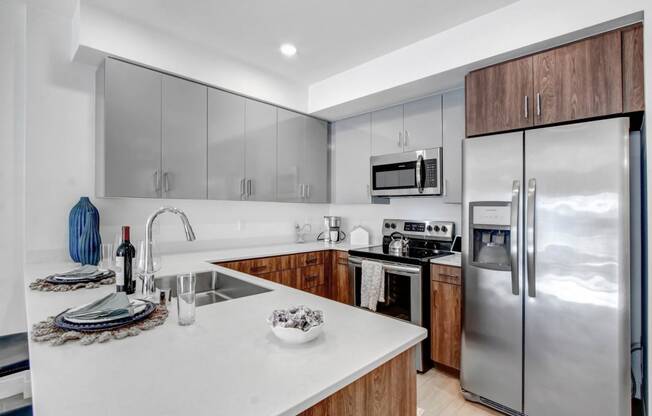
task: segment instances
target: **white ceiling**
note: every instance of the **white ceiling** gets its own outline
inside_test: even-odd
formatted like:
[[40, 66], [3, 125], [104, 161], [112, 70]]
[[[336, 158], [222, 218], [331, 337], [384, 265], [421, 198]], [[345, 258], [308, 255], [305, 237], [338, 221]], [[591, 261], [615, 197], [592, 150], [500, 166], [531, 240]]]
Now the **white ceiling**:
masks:
[[[82, 0], [83, 3], [118, 15], [134, 22], [207, 47], [220, 53], [290, 79], [307, 84], [315, 82], [494, 10], [517, 0], [333, 0], [327, 1], [305, 0], [195, 0], [191, 1], [165, 0]], [[292, 58], [283, 57], [278, 50], [280, 45], [286, 42], [295, 44], [299, 52]]]

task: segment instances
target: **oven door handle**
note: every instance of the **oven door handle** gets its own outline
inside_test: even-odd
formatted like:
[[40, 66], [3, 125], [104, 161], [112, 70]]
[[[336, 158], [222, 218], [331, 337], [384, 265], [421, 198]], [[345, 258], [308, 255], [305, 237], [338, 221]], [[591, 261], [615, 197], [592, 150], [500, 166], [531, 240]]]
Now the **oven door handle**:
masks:
[[[420, 274], [421, 272], [420, 267], [413, 267], [394, 264], [387, 263], [385, 262], [379, 261], [383, 267], [383, 271], [397, 273]], [[362, 263], [362, 259], [355, 257], [349, 257], [349, 265], [360, 266]]]

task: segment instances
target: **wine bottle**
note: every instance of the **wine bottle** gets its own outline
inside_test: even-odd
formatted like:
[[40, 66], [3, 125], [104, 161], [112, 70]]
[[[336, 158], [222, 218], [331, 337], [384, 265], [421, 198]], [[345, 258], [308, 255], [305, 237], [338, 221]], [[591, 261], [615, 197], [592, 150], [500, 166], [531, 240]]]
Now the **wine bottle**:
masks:
[[118, 247], [116, 253], [116, 292], [125, 292], [132, 295], [135, 291], [135, 282], [132, 273], [132, 263], [135, 256], [135, 249], [130, 240], [130, 226], [122, 226], [122, 242]]

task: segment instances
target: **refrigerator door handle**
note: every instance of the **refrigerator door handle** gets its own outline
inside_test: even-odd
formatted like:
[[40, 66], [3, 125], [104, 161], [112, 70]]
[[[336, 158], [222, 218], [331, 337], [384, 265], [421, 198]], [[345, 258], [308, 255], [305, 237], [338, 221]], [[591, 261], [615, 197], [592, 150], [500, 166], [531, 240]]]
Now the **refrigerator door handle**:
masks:
[[536, 297], [536, 290], [535, 283], [536, 279], [535, 272], [535, 215], [536, 193], [536, 180], [532, 178], [528, 180], [527, 203], [527, 268], [528, 290], [528, 297]]
[[520, 294], [519, 279], [519, 254], [518, 256], [520, 239], [518, 229], [520, 206], [520, 181], [514, 179], [513, 183], [512, 192], [510, 228], [510, 247], [511, 267], [512, 289], [512, 293], [517, 296]]

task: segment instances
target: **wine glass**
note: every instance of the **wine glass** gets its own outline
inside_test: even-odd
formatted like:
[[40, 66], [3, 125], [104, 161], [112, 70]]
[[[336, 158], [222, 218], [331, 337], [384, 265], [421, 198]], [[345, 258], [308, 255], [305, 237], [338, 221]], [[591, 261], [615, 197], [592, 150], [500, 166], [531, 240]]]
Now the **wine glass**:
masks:
[[[146, 261], [145, 256], [145, 241], [142, 240], [138, 242], [136, 267], [136, 271], [140, 276], [144, 275], [145, 271], [145, 265]], [[158, 272], [161, 268], [161, 256], [157, 246], [153, 240], [152, 243], [152, 252], [153, 268], [152, 272]]]

